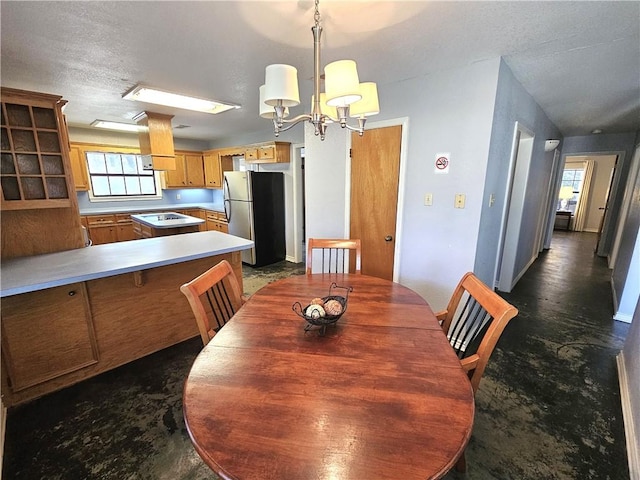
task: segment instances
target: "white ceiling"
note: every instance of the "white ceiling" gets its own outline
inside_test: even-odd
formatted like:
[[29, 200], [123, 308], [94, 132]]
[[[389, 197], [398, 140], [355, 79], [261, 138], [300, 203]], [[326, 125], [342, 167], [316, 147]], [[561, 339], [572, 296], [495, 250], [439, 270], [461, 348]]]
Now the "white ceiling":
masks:
[[[242, 133], [271, 132], [271, 123], [258, 116], [258, 86], [264, 83], [264, 66], [273, 63], [287, 63], [298, 67], [302, 103], [310, 101], [313, 71], [313, 2], [307, 0], [280, 2], [216, 1], [39, 2], [2, 0], [1, 5], [1, 86], [62, 95], [69, 102], [65, 111], [69, 125], [88, 126], [94, 119], [128, 121], [142, 110], [174, 114], [173, 125], [190, 125], [173, 133], [176, 137], [213, 141]], [[584, 135], [597, 128], [608, 134], [640, 130], [640, 1], [433, 2], [375, 2], [322, 0], [320, 7], [323, 28], [322, 64], [342, 58], [356, 59], [361, 81], [375, 81], [381, 85], [502, 56], [517, 78], [565, 136]], [[122, 100], [121, 95], [138, 83], [186, 94], [240, 104], [242, 108], [216, 116]], [[291, 113], [307, 112], [311, 106], [303, 104]], [[380, 97], [382, 111], [386, 100]]]

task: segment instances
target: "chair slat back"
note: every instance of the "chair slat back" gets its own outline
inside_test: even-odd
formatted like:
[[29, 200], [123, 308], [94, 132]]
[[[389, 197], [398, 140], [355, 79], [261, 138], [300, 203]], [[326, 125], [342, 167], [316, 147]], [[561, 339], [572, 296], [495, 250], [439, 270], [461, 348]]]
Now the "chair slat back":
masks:
[[[360, 239], [319, 239], [309, 238], [307, 244], [306, 273], [309, 274], [313, 273], [313, 266], [314, 250], [316, 253], [316, 257], [321, 256], [321, 270], [317, 273], [344, 273], [349, 272], [359, 274], [361, 273], [361, 243]], [[354, 267], [349, 267], [351, 263]]]
[[470, 272], [464, 275], [456, 288], [447, 308], [442, 327], [459, 359], [463, 361], [477, 355], [477, 362], [468, 372], [475, 393], [491, 354], [504, 329], [510, 320], [518, 314], [518, 310], [492, 290], [473, 274]]
[[193, 311], [203, 343], [205, 346], [215, 335], [233, 316], [242, 305], [242, 298], [237, 278], [231, 266], [228, 261], [224, 260], [219, 263], [196, 278], [180, 287], [181, 292], [185, 295]]

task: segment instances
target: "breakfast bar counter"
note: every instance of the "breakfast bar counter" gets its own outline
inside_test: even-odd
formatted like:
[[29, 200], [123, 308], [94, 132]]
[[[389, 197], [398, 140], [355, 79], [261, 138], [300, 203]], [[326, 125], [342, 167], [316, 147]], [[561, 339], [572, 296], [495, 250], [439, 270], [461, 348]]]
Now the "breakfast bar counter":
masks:
[[242, 287], [241, 251], [253, 247], [253, 242], [217, 231], [209, 231], [92, 246], [49, 254], [3, 260], [0, 293], [2, 297], [2, 395], [5, 406], [14, 405], [66, 387], [200, 334], [191, 310], [179, 287], [222, 260], [230, 262]]
[[153, 238], [106, 244], [48, 254], [3, 260], [1, 265], [2, 275], [0, 282], [0, 297], [4, 297], [64, 285], [189, 261], [252, 248], [253, 242], [242, 238], [215, 231], [207, 231], [173, 236]]

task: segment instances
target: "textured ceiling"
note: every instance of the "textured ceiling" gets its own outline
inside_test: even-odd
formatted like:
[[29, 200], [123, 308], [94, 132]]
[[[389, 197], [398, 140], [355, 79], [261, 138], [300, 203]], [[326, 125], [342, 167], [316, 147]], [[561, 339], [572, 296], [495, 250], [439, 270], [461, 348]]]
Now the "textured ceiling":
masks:
[[[258, 86], [264, 83], [264, 66], [273, 63], [287, 63], [298, 67], [302, 102], [311, 97], [313, 69], [313, 44], [310, 29], [313, 23], [313, 1], [282, 2], [164, 1], [132, 2], [64, 2], [2, 1], [1, 6], [1, 86], [59, 94], [69, 101], [65, 112], [69, 125], [87, 126], [95, 119], [127, 121], [143, 110], [174, 114], [173, 125], [190, 125], [173, 133], [177, 137], [211, 141], [243, 132], [271, 132], [271, 123], [257, 116]], [[608, 134], [640, 130], [640, 1], [522, 2], [358, 2], [324, 0], [320, 6], [323, 27], [322, 64], [342, 58], [356, 59], [361, 81], [376, 81], [381, 85], [502, 56], [514, 74], [565, 136], [589, 134], [596, 127]], [[136, 103], [121, 99], [122, 94], [139, 82], [167, 90], [240, 104], [242, 108], [217, 116]]]

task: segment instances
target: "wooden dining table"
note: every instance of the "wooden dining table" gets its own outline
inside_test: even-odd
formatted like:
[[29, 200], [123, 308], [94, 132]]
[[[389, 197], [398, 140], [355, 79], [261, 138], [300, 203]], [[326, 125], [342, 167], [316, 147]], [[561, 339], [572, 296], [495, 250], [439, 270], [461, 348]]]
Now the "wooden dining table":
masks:
[[[316, 274], [289, 277], [269, 284], [257, 291], [196, 357], [185, 384], [183, 398], [184, 417], [193, 445], [206, 464], [223, 479], [300, 480], [439, 479], [452, 468], [470, 439], [474, 415], [474, 400], [471, 385], [427, 302], [415, 292], [399, 284], [366, 275], [344, 274]], [[328, 296], [331, 282], [354, 289], [348, 295], [344, 315], [321, 336], [315, 327], [306, 331], [307, 322], [291, 309], [296, 301], [305, 306], [314, 298]], [[332, 290], [333, 295], [345, 295], [345, 290]]]

